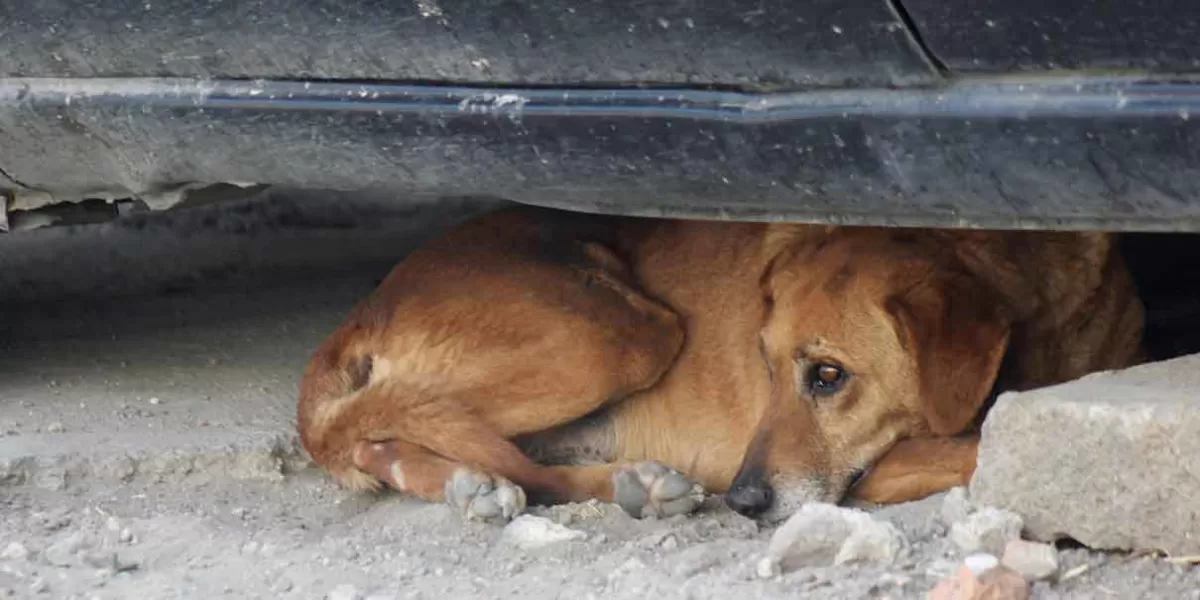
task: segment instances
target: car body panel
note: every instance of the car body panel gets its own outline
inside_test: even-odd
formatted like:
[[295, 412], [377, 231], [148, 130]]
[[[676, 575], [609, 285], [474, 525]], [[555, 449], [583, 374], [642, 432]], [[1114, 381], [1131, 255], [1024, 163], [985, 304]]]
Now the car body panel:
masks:
[[[640, 215], [914, 226], [1072, 228], [1200, 231], [1199, 74], [1184, 39], [1198, 9], [1167, 0], [1117, 4], [1072, 0], [1073, 16], [1058, 4], [975, 2], [938, 6], [923, 0], [681, 1], [485, 0], [392, 2], [311, 0], [103, 2], [53, 0], [0, 6], [0, 47], [8, 57], [0, 69], [0, 186], [13, 194], [9, 209], [32, 210], [42, 203], [90, 198], [163, 198], [183, 186], [240, 183], [343, 190], [370, 188], [439, 196], [485, 195], [576, 210]], [[1153, 11], [1174, 8], [1175, 22]], [[999, 23], [1009, 33], [985, 37]], [[1121, 34], [1113, 23], [1138, 25]]]
[[389, 82], [448, 82], [458, 84], [543, 86], [554, 85], [681, 84], [783, 89], [931, 84], [938, 77], [887, 0], [721, 0], [648, 1], [644, 0], [213, 0], [202, 2], [190, 0], [44, 0], [36, 2], [7, 2], [0, 6], [0, 77], [183, 77], [228, 79], [355, 80]]
[[1190, 0], [959, 0], [903, 0], [905, 10], [926, 48], [937, 61], [955, 73], [1003, 73], [1066, 70], [1137, 70], [1158, 73], [1194, 72], [1200, 68], [1200, 3]]

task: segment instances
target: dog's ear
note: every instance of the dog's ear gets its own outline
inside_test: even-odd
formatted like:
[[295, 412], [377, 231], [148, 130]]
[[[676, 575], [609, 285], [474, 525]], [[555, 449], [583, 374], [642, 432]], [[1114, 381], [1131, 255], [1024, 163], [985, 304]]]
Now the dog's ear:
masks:
[[1005, 309], [987, 287], [964, 274], [925, 283], [888, 299], [885, 308], [897, 322], [899, 337], [906, 350], [914, 357], [919, 374], [921, 410], [931, 432], [936, 435], [953, 435], [963, 432], [973, 421], [989, 397], [1007, 349], [1011, 328]]
[[777, 290], [776, 285], [783, 282], [777, 281], [777, 277], [793, 274], [788, 269], [797, 259], [808, 260], [816, 260], [815, 256], [825, 248], [838, 228], [833, 226], [822, 226], [788, 223], [773, 223], [768, 225], [763, 237], [762, 247], [765, 255], [771, 257], [759, 279], [759, 287], [768, 315], [773, 306]]

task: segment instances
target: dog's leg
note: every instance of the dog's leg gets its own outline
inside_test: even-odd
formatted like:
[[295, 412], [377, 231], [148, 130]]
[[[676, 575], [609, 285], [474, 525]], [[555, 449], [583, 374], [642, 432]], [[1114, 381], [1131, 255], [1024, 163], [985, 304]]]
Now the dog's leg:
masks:
[[[568, 485], [560, 475], [533, 461], [485, 420], [452, 396], [432, 394], [400, 384], [376, 384], [364, 389], [321, 424], [320, 436], [310, 441], [310, 452], [323, 458], [334, 477], [354, 487], [372, 487], [354, 484], [364, 478], [377, 485], [381, 482], [421, 497], [439, 499], [435, 490], [431, 491], [429, 481], [442, 482], [462, 465], [468, 465], [475, 471], [497, 476], [529, 489], [557, 498], [570, 496]], [[407, 457], [418, 465], [420, 476], [394, 477], [392, 462]]]
[[652, 516], [661, 518], [691, 513], [703, 502], [705, 495], [702, 487], [680, 472], [657, 461], [644, 461], [635, 463], [580, 466], [557, 466], [548, 467], [566, 481], [575, 501], [593, 498], [617, 504], [630, 515], [638, 518]]
[[868, 474], [850, 491], [850, 495], [858, 499], [881, 504], [897, 503], [918, 500], [953, 487], [967, 485], [975, 470], [979, 439], [978, 435], [950, 438], [911, 438], [900, 441], [874, 465]]
[[[358, 489], [384, 484], [399, 450], [359, 451], [360, 444], [400, 442], [422, 448], [434, 458], [417, 459], [430, 482], [442, 481], [464, 465], [491, 478], [501, 477], [552, 501], [582, 499], [565, 475], [530, 460], [508, 439], [565, 424], [652, 385], [669, 369], [684, 341], [680, 318], [669, 308], [638, 291], [621, 259], [602, 245], [566, 240], [508, 240], [489, 250], [486, 230], [401, 264], [371, 299], [318, 352], [306, 374], [299, 411], [302, 439], [311, 456], [338, 480]], [[405, 490], [436, 499], [427, 481], [422, 491]]]
[[550, 468], [565, 481], [572, 501], [580, 501], [593, 498], [617, 504], [634, 517], [651, 516], [665, 517], [689, 513], [696, 509], [704, 498], [704, 489], [682, 473], [656, 461], [618, 463], [616, 433], [611, 412], [604, 410], [558, 427], [518, 438], [517, 443], [529, 456], [540, 463], [556, 465]]

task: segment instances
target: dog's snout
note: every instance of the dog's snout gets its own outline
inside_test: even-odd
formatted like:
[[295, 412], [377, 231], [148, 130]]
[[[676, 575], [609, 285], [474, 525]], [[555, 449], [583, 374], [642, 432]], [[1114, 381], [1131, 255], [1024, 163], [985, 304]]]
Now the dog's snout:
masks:
[[774, 492], [771, 486], [765, 482], [736, 483], [729, 491], [726, 498], [727, 504], [738, 513], [748, 517], [754, 517], [764, 512], [771, 507], [774, 501]]

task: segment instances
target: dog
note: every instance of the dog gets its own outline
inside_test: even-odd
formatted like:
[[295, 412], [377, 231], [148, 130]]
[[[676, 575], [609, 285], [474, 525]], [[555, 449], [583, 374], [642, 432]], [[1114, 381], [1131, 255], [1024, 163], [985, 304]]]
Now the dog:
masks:
[[841, 227], [794, 224], [672, 220], [588, 215], [521, 206], [485, 215], [454, 229], [405, 258], [316, 351], [302, 378], [298, 410], [300, 439], [313, 460], [349, 489], [372, 490], [385, 486], [430, 501], [446, 501], [469, 518], [506, 521], [530, 502], [555, 503], [597, 499], [616, 503], [633, 516], [669, 516], [691, 512], [713, 491], [741, 514], [777, 521], [808, 501], [838, 502], [847, 495], [882, 504], [915, 499], [967, 482], [974, 471], [979, 419], [997, 392], [1042, 386], [1141, 361], [1142, 307], [1111, 233], [1000, 232]]

